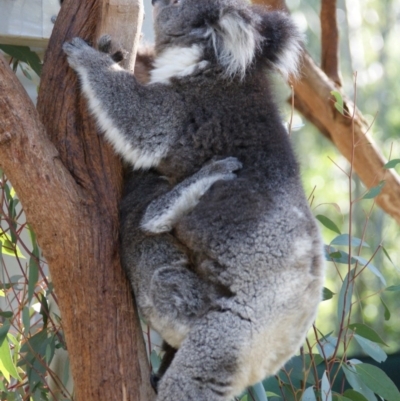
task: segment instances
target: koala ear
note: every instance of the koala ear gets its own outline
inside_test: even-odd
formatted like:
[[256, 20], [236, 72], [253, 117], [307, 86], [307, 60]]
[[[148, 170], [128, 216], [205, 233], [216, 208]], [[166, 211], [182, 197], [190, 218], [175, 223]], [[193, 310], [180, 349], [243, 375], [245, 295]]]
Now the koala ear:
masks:
[[220, 17], [213, 23], [209, 25], [206, 35], [211, 38], [216, 57], [220, 65], [224, 67], [226, 76], [231, 77], [238, 75], [243, 79], [247, 69], [252, 63], [262, 38], [255, 26], [256, 24], [249, 12], [251, 10], [242, 10], [224, 9], [220, 11]]
[[258, 7], [258, 12], [261, 17], [261, 21], [258, 29], [262, 37], [261, 50], [261, 57], [274, 67], [287, 79], [290, 75], [296, 77], [298, 75], [300, 60], [302, 49], [302, 35], [298, 30], [290, 16], [283, 12], [279, 11], [273, 11], [269, 12]]

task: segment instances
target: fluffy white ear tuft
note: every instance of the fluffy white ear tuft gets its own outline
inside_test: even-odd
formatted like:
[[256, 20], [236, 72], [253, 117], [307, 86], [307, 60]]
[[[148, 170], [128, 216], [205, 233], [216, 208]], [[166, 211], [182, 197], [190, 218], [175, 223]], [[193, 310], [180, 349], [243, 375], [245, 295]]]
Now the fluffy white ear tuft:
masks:
[[222, 16], [218, 22], [218, 26], [210, 28], [208, 33], [211, 37], [216, 55], [219, 62], [224, 68], [227, 77], [233, 77], [238, 75], [243, 79], [247, 69], [253, 61], [261, 39], [259, 32], [249, 23], [245, 21], [239, 13], [235, 12], [229, 12]]
[[302, 52], [302, 38], [300, 34], [298, 34], [290, 37], [283, 47], [281, 51], [277, 56], [277, 60], [273, 63], [277, 70], [281, 73], [285, 80], [288, 80], [290, 76], [294, 77], [295, 79], [298, 78], [299, 73], [301, 56]]

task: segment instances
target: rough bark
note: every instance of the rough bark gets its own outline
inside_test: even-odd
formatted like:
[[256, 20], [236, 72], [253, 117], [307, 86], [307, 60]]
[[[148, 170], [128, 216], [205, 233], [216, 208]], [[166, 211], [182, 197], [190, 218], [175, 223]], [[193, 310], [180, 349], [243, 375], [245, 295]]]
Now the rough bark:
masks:
[[[149, 384], [149, 369], [139, 321], [134, 309], [130, 287], [120, 266], [118, 246], [118, 205], [122, 184], [122, 170], [120, 160], [97, 133], [91, 118], [87, 115], [85, 103], [79, 95], [77, 81], [61, 50], [62, 43], [76, 35], [93, 41], [102, 3], [95, 0], [88, 0], [83, 2], [64, 1], [51, 38], [45, 60], [38, 102], [39, 115], [3, 58], [0, 64], [0, 164], [14, 186], [24, 207], [28, 219], [37, 234], [38, 241], [48, 262], [59, 301], [74, 381], [77, 400], [151, 400], [154, 396]], [[133, 28], [120, 26], [120, 31]], [[107, 20], [103, 11], [103, 21]], [[111, 28], [107, 33], [115, 33]]]
[[[331, 91], [337, 90], [335, 84], [314, 62], [308, 54], [304, 52], [301, 75], [299, 80], [293, 82], [295, 97], [295, 108], [299, 111], [318, 128], [326, 136], [332, 141], [349, 162], [353, 161], [354, 169], [367, 188], [375, 187], [382, 180], [387, 181], [381, 193], [376, 199], [379, 206], [400, 224], [400, 176], [393, 170], [385, 170], [383, 167], [386, 161], [384, 157], [374, 142], [369, 132], [369, 127], [359, 110], [355, 110], [353, 124], [350, 118], [344, 117], [335, 109]], [[272, 8], [287, 10], [284, 0], [254, 0], [254, 3], [266, 5]], [[344, 108], [349, 111], [351, 116], [355, 105], [343, 95], [344, 101]], [[353, 156], [353, 140], [356, 145]]]

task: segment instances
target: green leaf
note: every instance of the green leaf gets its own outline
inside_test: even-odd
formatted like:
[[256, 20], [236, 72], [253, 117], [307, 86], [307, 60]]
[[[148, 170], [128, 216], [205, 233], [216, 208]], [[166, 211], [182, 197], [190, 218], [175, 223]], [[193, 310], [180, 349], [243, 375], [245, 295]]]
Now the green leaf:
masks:
[[47, 327], [48, 319], [50, 313], [49, 308], [46, 297], [42, 294], [39, 294], [39, 300], [41, 304], [40, 311], [41, 316], [42, 315], [44, 329], [45, 328]]
[[395, 267], [395, 266], [386, 249], [382, 246], [383, 247], [381, 247], [386, 257], [391, 263], [394, 267]]
[[36, 285], [38, 281], [39, 277], [39, 269], [37, 260], [35, 256], [31, 256], [29, 260], [29, 266], [28, 287], [28, 303], [30, 303], [32, 299]]
[[[316, 354], [311, 355], [313, 358], [308, 354], [304, 355], [299, 355], [292, 358], [285, 364], [284, 368], [286, 372], [290, 372], [290, 375], [292, 379], [313, 384], [315, 384], [315, 380], [313, 374], [310, 374], [312, 365], [313, 364], [316, 366], [321, 363], [323, 359], [320, 355]], [[282, 380], [286, 379], [283, 375]]]
[[372, 391], [382, 397], [388, 401], [400, 401], [400, 393], [391, 379], [379, 368], [375, 366], [368, 364], [363, 363], [354, 366], [362, 382], [366, 384]]
[[1, 345], [0, 346], [0, 362], [1, 360], [0, 368], [3, 374], [6, 372], [7, 377], [11, 376], [18, 380], [20, 380], [19, 373], [18, 375], [17, 369], [12, 359], [10, 347], [8, 341], [3, 341]]
[[8, 45], [0, 44], [0, 49], [14, 58], [20, 61], [27, 63], [34, 71], [40, 78], [42, 67], [41, 61], [39, 57], [35, 52], [31, 51], [29, 47], [27, 46]]
[[352, 401], [352, 400], [346, 397], [345, 397], [342, 395], [335, 393], [333, 395], [333, 401]]
[[30, 330], [30, 310], [28, 306], [25, 306], [22, 311], [22, 319], [24, 327], [24, 332], [25, 336], [27, 336]]
[[400, 290], [400, 285], [395, 285], [397, 286], [390, 286], [386, 288], [386, 291], [395, 292], [399, 292]]
[[385, 303], [381, 297], [380, 299], [382, 304], [384, 308], [384, 317], [386, 321], [390, 320], [391, 315], [390, 311]]
[[2, 243], [2, 247], [1, 251], [3, 255], [4, 254], [15, 257], [17, 255], [20, 259], [25, 259], [19, 248], [16, 244], [12, 242], [12, 238], [6, 233], [2, 232], [1, 234], [0, 232], [0, 242]]
[[400, 163], [400, 159], [394, 159], [388, 162], [383, 166], [385, 169], [389, 169], [393, 168], [398, 164]]
[[13, 316], [13, 312], [9, 311], [0, 311], [0, 316], [7, 319], [11, 319]]
[[387, 355], [386, 354], [378, 344], [367, 339], [356, 334], [355, 333], [354, 337], [357, 342], [361, 347], [366, 354], [367, 354], [376, 361], [380, 363], [385, 361], [387, 359]]
[[340, 235], [341, 233], [339, 229], [334, 222], [327, 217], [323, 215], [318, 215], [314, 217], [322, 223], [325, 227], [334, 232], [335, 232]]
[[354, 276], [355, 272], [353, 268], [346, 276], [343, 282], [339, 295], [337, 314], [338, 322], [343, 322], [350, 310], [352, 297], [354, 288]]
[[358, 335], [367, 339], [373, 342], [381, 344], [387, 346], [387, 345], [376, 332], [375, 330], [364, 324], [360, 323], [353, 323], [355, 324], [350, 324], [348, 327], [352, 330]]
[[348, 246], [349, 244], [354, 247], [360, 247], [358, 246], [368, 247], [369, 249], [369, 245], [365, 242], [360, 239], [355, 237], [351, 237], [351, 242], [349, 234], [343, 234], [336, 237], [336, 238], [332, 240], [331, 245], [342, 246]]
[[373, 187], [364, 195], [362, 199], [372, 199], [379, 195], [381, 192], [385, 184], [385, 181], [381, 181], [377, 186]]
[[[328, 261], [340, 264], [344, 264], [348, 265], [349, 263], [349, 254], [343, 251], [339, 250], [331, 246], [325, 246], [325, 259]], [[352, 257], [349, 264], [353, 264], [357, 261]]]
[[312, 387], [310, 387], [306, 389], [302, 395], [301, 401], [317, 401], [316, 394], [315, 396], [314, 388]]
[[331, 387], [329, 381], [327, 377], [326, 371], [325, 371], [322, 377], [321, 384], [321, 397], [322, 401], [332, 401], [332, 392]]
[[150, 361], [153, 372], [157, 373], [160, 366], [161, 362], [161, 358], [160, 357], [154, 349], [151, 353], [150, 357]]
[[347, 389], [343, 394], [345, 397], [353, 401], [368, 401], [362, 394], [354, 390], [351, 389]]
[[0, 328], [0, 345], [4, 342], [7, 336], [7, 334], [10, 328], [10, 321], [8, 320], [6, 320]]
[[324, 287], [323, 290], [323, 301], [325, 301], [331, 299], [332, 299], [333, 295], [335, 295], [335, 293], [334, 293], [330, 290], [328, 288]]
[[337, 91], [331, 91], [331, 96], [332, 94], [335, 98], [335, 102], [334, 105], [337, 110], [338, 110], [340, 114], [344, 115], [344, 108], [343, 99], [341, 93]]
[[354, 256], [354, 260], [355, 258], [361, 265], [366, 267], [381, 280], [382, 284], [386, 286], [386, 281], [384, 277], [377, 267], [374, 266], [371, 262], [360, 256]]
[[257, 383], [249, 388], [248, 387], [248, 391], [251, 395], [251, 399], [255, 400], [256, 401], [268, 401], [268, 399], [264, 388], [262, 382], [259, 382]]
[[321, 339], [317, 345], [317, 348], [321, 356], [327, 358], [325, 359], [329, 359], [334, 353], [338, 339], [337, 338], [330, 335], [327, 335]]
[[347, 381], [353, 389], [360, 393], [369, 401], [376, 401], [376, 398], [373, 392], [360, 378], [356, 371], [355, 366], [351, 365], [342, 365], [342, 369]]

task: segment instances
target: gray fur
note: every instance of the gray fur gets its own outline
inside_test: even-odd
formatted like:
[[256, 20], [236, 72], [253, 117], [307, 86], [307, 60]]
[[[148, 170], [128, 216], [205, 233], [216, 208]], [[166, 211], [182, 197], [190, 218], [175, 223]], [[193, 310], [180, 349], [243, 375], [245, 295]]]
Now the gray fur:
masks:
[[[70, 64], [77, 72], [90, 107], [106, 137], [123, 157], [136, 168], [153, 168], [177, 186], [175, 195], [165, 195], [171, 186], [153, 173], [143, 173], [123, 201], [121, 221], [122, 263], [129, 272], [142, 313], [170, 345], [180, 348], [160, 383], [158, 400], [228, 401], [246, 387], [274, 373], [297, 351], [314, 319], [321, 294], [324, 272], [321, 239], [301, 186], [298, 166], [270, 90], [267, 69], [276, 67], [285, 73], [295, 73], [300, 48], [299, 36], [289, 17], [279, 12], [270, 12], [241, 0], [156, 0], [156, 59], [151, 84], [142, 85], [129, 73], [119, 68], [108, 55], [100, 53], [78, 38], [63, 46]], [[220, 180], [204, 193], [190, 212], [185, 210], [171, 225], [175, 224], [173, 234], [145, 235], [139, 227], [147, 206], [161, 196], [148, 210], [151, 215], [159, 217], [170, 212], [173, 203], [186, 192], [178, 185], [187, 178], [189, 185], [197, 172], [215, 156], [222, 158], [236, 157], [242, 165], [235, 180]]]

